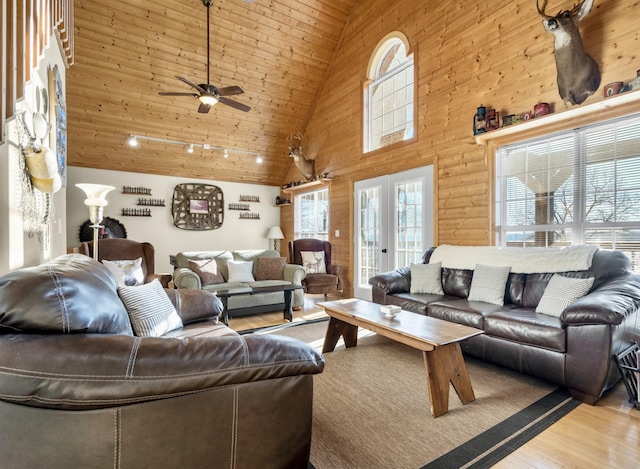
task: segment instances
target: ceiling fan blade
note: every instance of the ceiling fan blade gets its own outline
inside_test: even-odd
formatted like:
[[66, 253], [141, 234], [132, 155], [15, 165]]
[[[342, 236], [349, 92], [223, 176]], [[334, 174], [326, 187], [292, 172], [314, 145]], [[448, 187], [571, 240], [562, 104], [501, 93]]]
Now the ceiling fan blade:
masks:
[[208, 113], [211, 107], [210, 105], [204, 103], [200, 103], [198, 110], [199, 113]]
[[219, 97], [218, 100], [222, 103], [242, 111], [247, 112], [251, 109], [250, 107], [241, 103], [223, 97]]
[[237, 86], [231, 86], [223, 88], [218, 88], [216, 93], [220, 96], [225, 96], [236, 95], [244, 93], [244, 91], [241, 87]]
[[177, 92], [160, 92], [157, 94], [164, 96], [185, 96], [196, 97], [196, 99], [199, 95], [193, 93]]
[[206, 93], [206, 90], [201, 87], [198, 85], [183, 77], [177, 76], [175, 77], [180, 80], [186, 84], [194, 88], [200, 92], [202, 93]]

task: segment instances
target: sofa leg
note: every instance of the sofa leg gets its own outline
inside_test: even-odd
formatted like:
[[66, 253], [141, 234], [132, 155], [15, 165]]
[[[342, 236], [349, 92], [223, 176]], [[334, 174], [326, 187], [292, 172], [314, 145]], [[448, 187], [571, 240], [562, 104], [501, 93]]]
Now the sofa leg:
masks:
[[599, 395], [598, 397], [586, 394], [579, 391], [573, 389], [569, 389], [570, 394], [572, 398], [580, 401], [587, 404], [591, 405], [595, 405], [598, 401], [600, 399]]

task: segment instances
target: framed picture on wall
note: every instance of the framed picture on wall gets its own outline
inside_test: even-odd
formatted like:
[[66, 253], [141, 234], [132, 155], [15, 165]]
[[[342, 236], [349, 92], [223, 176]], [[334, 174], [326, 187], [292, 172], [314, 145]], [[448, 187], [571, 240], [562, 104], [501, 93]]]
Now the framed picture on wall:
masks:
[[184, 183], [176, 185], [174, 189], [172, 205], [172, 212], [174, 225], [178, 228], [188, 230], [210, 230], [220, 228], [222, 225], [224, 217], [224, 200], [222, 190], [217, 186], [205, 184]]

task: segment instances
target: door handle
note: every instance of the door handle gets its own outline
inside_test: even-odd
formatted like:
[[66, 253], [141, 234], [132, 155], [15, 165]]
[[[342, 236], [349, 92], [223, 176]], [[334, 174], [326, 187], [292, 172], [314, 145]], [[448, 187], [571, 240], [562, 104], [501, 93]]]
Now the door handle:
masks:
[[383, 253], [387, 253], [387, 249], [385, 248], [386, 249], [382, 249], [381, 252]]

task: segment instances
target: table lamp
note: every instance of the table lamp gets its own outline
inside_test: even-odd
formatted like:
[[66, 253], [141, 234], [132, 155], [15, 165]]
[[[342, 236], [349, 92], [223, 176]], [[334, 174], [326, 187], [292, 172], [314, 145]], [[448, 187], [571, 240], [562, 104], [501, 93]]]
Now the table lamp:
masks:
[[283, 233], [280, 227], [278, 226], [274, 226], [269, 229], [269, 231], [267, 237], [269, 239], [273, 239], [274, 243], [274, 250], [277, 250], [277, 244], [278, 240], [283, 239], [285, 238]]

